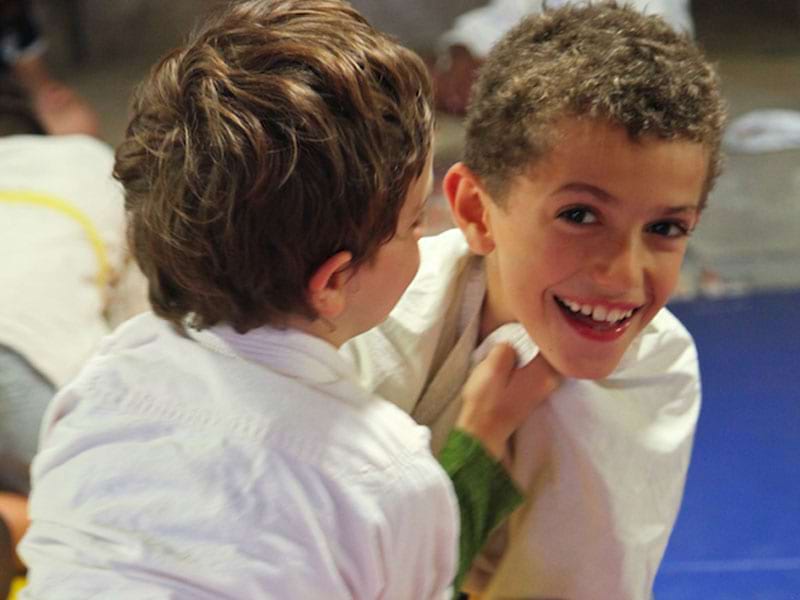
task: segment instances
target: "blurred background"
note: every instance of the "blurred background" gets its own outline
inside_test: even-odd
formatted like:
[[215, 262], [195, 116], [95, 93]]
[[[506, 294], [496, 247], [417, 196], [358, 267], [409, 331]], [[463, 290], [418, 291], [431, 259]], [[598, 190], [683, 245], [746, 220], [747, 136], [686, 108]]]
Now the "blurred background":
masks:
[[[800, 304], [800, 39], [800, 0], [691, 0], [696, 38], [719, 68], [731, 113], [731, 133], [726, 139], [727, 165], [692, 242], [680, 286], [672, 306], [697, 339], [704, 379], [704, 407], [682, 513], [656, 584], [658, 600], [800, 600], [800, 327], [794, 313]], [[217, 0], [43, 0], [34, 3], [48, 46], [46, 60], [55, 77], [71, 85], [98, 113], [101, 138], [115, 146], [123, 137], [131, 90], [161, 54], [178, 43]], [[440, 38], [460, 13], [485, 4], [480, 0], [381, 1], [359, 0], [352, 2], [377, 24], [420, 52], [431, 65], [440, 64]], [[461, 117], [443, 112], [439, 115], [435, 170], [440, 177], [460, 156], [462, 139]], [[450, 221], [441, 196], [432, 199], [429, 231], [445, 229]]]
[[[800, 149], [747, 153], [728, 147], [728, 168], [719, 182], [701, 226], [696, 233], [679, 294], [684, 298], [699, 295], [726, 295], [754, 289], [782, 289], [800, 286]], [[219, 0], [42, 0], [35, 3], [49, 47], [46, 57], [53, 73], [76, 88], [99, 113], [101, 137], [113, 145], [120, 141], [125, 128], [129, 93], [153, 62], [168, 49], [178, 44], [197, 20]], [[691, 0], [697, 39], [720, 68], [733, 119], [764, 109], [800, 110], [800, 0]], [[480, 0], [410, 1], [357, 0], [353, 3], [377, 25], [394, 34], [433, 62], [440, 51], [440, 37], [461, 13], [485, 3]], [[437, 172], [441, 173], [460, 156], [461, 130], [459, 117], [441, 114], [437, 139]], [[447, 226], [447, 213], [434, 203], [430, 226], [435, 231]], [[799, 145], [800, 125], [793, 123], [794, 142]], [[398, 11], [397, 6], [407, 6], [410, 10]]]

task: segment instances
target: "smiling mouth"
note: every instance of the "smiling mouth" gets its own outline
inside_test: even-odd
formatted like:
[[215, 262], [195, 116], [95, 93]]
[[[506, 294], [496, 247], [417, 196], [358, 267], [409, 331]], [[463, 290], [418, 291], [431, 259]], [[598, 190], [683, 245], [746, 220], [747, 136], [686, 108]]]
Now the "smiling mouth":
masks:
[[597, 339], [614, 339], [623, 333], [630, 324], [631, 320], [640, 310], [641, 306], [625, 310], [614, 308], [610, 309], [600, 306], [581, 305], [554, 295], [555, 302], [570, 324], [582, 334]]

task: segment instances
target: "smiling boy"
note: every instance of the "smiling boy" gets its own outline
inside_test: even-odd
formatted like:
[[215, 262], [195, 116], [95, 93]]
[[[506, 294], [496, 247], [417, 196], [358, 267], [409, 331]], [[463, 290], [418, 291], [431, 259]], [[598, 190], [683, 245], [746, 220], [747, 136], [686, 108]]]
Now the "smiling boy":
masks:
[[521, 356], [540, 352], [568, 379], [546, 404], [537, 409], [512, 439], [512, 473], [526, 488], [527, 502], [489, 544], [464, 588], [485, 598], [567, 598], [571, 600], [647, 600], [680, 505], [700, 403], [700, 386], [696, 350], [689, 334], [664, 306], [675, 286], [690, 232], [695, 228], [719, 167], [719, 145], [725, 111], [714, 71], [688, 37], [674, 32], [663, 20], [612, 4], [563, 8], [527, 18], [501, 40], [483, 68], [468, 111], [465, 159], [449, 170], [444, 185], [458, 229], [422, 241], [422, 269], [386, 323], [353, 341], [348, 348], [358, 361], [363, 383], [432, 428], [435, 447], [440, 446], [460, 407], [459, 390], [481, 346], [499, 337], [513, 342]]

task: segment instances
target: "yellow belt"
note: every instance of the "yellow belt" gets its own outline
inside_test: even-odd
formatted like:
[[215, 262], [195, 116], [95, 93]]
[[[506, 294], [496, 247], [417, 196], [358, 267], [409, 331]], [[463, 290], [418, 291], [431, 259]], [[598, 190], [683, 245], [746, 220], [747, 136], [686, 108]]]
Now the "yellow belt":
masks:
[[67, 201], [50, 195], [24, 190], [0, 190], [0, 202], [32, 204], [56, 211], [68, 217], [81, 226], [90, 243], [98, 262], [98, 271], [96, 277], [96, 282], [101, 291], [105, 292], [111, 277], [111, 269], [106, 246], [100, 234], [88, 216], [82, 211]]
[[15, 600], [18, 594], [22, 589], [27, 581], [22, 577], [17, 577], [12, 583], [10, 594], [7, 600]]

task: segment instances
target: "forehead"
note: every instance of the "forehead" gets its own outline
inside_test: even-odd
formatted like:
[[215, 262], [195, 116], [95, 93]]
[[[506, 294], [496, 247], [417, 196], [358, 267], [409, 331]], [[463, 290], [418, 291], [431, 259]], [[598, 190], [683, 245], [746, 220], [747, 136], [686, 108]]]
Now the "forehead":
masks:
[[704, 193], [710, 170], [710, 150], [703, 144], [683, 139], [667, 140], [651, 136], [633, 139], [623, 127], [589, 119], [571, 119], [560, 122], [552, 128], [547, 151], [510, 181], [507, 197], [517, 200], [520, 195], [532, 196], [553, 193], [562, 186], [572, 184], [584, 184], [604, 190], [612, 197], [655, 199], [666, 204], [677, 202], [699, 204]]
[[651, 134], [633, 138], [623, 126], [591, 119], [574, 119], [561, 122], [553, 128], [548, 150], [540, 160], [531, 165], [528, 174], [534, 177], [544, 175], [543, 171], [565, 173], [601, 175], [608, 170], [613, 174], [635, 175], [638, 169], [643, 177], [652, 177], [662, 181], [669, 173], [682, 179], [685, 176], [696, 177], [698, 173], [706, 174], [709, 168], [710, 150], [706, 145], [684, 138], [664, 139]]

